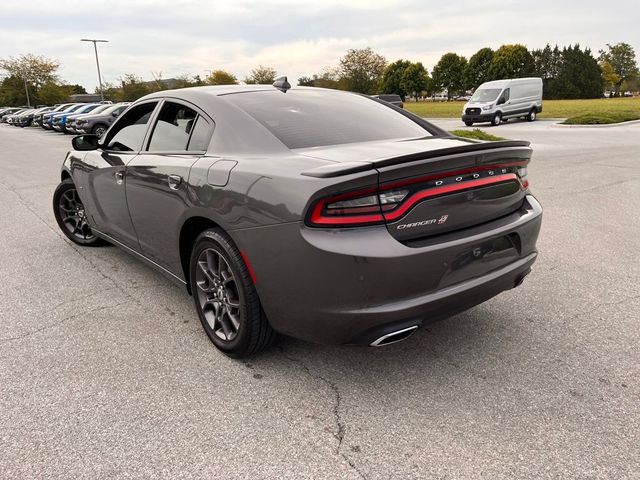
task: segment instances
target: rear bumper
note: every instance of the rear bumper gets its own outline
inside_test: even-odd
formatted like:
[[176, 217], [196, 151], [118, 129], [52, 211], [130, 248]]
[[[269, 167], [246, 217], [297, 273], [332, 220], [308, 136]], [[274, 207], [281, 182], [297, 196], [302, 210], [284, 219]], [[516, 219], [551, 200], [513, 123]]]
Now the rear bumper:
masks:
[[384, 226], [353, 229], [312, 229], [298, 223], [290, 223], [256, 229], [237, 230], [229, 232], [250, 261], [256, 276], [256, 286], [265, 312], [274, 328], [281, 333], [313, 342], [333, 344], [369, 344], [377, 338], [393, 331], [443, 318], [467, 309], [517, 285], [529, 271], [537, 256], [536, 245], [542, 217], [542, 208], [532, 195], [528, 195], [519, 211], [483, 225], [443, 235], [408, 246], [393, 239]]

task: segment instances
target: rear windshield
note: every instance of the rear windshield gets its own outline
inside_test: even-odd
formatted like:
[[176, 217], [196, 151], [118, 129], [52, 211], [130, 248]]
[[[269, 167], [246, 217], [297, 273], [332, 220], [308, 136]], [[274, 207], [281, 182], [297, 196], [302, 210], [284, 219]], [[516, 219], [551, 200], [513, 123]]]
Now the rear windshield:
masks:
[[290, 149], [303, 148], [380, 140], [422, 137], [430, 135], [427, 131], [415, 122], [387, 106], [365, 97], [343, 92], [304, 90], [290, 90], [285, 93], [275, 89], [271, 91], [250, 92], [226, 95], [226, 99], [240, 108], [260, 123]]

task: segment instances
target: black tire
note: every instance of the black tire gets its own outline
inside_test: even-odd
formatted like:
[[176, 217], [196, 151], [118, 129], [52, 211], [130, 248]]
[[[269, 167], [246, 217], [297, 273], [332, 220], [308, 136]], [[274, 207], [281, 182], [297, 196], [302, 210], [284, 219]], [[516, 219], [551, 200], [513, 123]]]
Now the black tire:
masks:
[[107, 242], [94, 235], [86, 220], [82, 203], [77, 193], [76, 187], [71, 179], [66, 179], [59, 184], [54, 193], [53, 198], [53, 207], [54, 215], [59, 227], [66, 237], [76, 244], [84, 246], [98, 246], [105, 245]]
[[97, 124], [92, 128], [91, 133], [92, 133], [96, 135], [100, 138], [107, 131], [108, 127], [107, 125], [101, 124]]
[[474, 122], [472, 121], [464, 121], [465, 125], [469, 127], [473, 126]]
[[532, 109], [526, 117], [526, 120], [530, 122], [536, 121], [537, 115], [536, 109]]
[[239, 250], [225, 233], [218, 229], [208, 229], [198, 236], [192, 249], [189, 266], [190, 270], [190, 285], [194, 300], [195, 307], [203, 327], [209, 338], [218, 349], [230, 357], [239, 358], [255, 354], [273, 344], [277, 336], [265, 316], [249, 270]]
[[502, 116], [501, 112], [496, 112], [491, 122], [492, 125], [495, 126], [499, 126], [502, 121]]

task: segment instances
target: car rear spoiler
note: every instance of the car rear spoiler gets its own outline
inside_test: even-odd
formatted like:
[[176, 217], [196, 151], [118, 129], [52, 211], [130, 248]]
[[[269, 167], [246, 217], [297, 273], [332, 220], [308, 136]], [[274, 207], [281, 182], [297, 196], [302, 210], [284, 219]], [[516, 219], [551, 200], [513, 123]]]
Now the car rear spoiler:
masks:
[[[342, 176], [383, 167], [415, 161], [460, 154], [465, 154], [478, 152], [487, 153], [491, 151], [509, 149], [522, 150], [522, 146], [526, 148], [530, 147], [530, 142], [522, 140], [508, 140], [489, 142], [478, 142], [469, 140], [469, 144], [465, 145], [422, 152], [414, 153], [407, 155], [397, 156], [379, 159], [372, 161], [356, 161], [352, 162], [336, 163], [314, 168], [301, 173], [302, 175], [319, 178], [329, 178]], [[478, 164], [483, 164], [482, 159], [478, 158]]]

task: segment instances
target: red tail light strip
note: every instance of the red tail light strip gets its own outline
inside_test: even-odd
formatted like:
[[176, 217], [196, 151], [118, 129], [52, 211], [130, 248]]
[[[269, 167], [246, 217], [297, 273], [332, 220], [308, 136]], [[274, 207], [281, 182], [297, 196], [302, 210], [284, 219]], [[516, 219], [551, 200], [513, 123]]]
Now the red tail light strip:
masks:
[[[517, 181], [522, 189], [526, 189], [529, 183], [526, 179], [522, 182], [515, 173], [505, 173], [488, 177], [435, 187], [415, 192], [404, 200], [396, 210], [383, 214], [380, 206], [362, 207], [357, 210], [359, 214], [329, 216], [324, 214], [325, 208], [328, 204], [338, 201], [367, 195], [418, 183], [482, 171], [498, 170], [507, 167], [525, 166], [530, 162], [522, 161], [482, 166], [465, 169], [409, 179], [381, 185], [381, 189], [373, 188], [345, 193], [321, 199], [314, 205], [309, 218], [310, 223], [319, 226], [372, 225], [396, 220], [402, 216], [417, 203], [426, 198], [465, 190], [498, 183]], [[365, 213], [368, 208], [371, 213]]]
[[456, 192], [478, 187], [511, 181], [515, 181], [519, 183], [521, 188], [525, 188], [520, 183], [516, 174], [510, 173], [508, 174], [498, 175], [491, 177], [467, 181], [457, 184], [452, 184], [421, 191], [415, 193], [405, 200], [397, 209], [392, 212], [384, 214], [384, 218], [388, 221], [396, 220], [402, 216], [418, 202], [427, 198], [448, 193]]
[[530, 161], [522, 161], [520, 162], [512, 162], [506, 163], [472, 167], [455, 171], [448, 171], [440, 174], [436, 174], [408, 179], [382, 185], [382, 191], [422, 182], [456, 176], [483, 171], [494, 170], [507, 167], [527, 166]]

